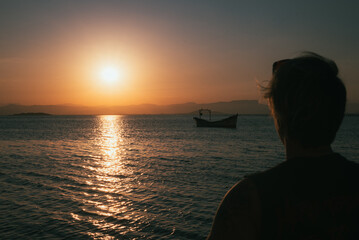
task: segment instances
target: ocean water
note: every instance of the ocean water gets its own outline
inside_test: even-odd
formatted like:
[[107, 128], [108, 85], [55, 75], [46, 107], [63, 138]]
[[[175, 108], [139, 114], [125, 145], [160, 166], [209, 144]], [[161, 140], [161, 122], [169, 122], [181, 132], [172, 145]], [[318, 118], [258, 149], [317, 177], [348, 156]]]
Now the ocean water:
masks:
[[[181, 115], [161, 115], [157, 116], [62, 116], [30, 117], [0, 116], [0, 239], [7, 239], [204, 239], [209, 232], [214, 214], [221, 199], [229, 188], [245, 175], [266, 169], [279, 163], [284, 160], [284, 150], [276, 134], [271, 118], [267, 116], [239, 116], [237, 129], [196, 128], [191, 116]], [[359, 116], [346, 116], [333, 146], [334, 150], [354, 161], [359, 162]]]

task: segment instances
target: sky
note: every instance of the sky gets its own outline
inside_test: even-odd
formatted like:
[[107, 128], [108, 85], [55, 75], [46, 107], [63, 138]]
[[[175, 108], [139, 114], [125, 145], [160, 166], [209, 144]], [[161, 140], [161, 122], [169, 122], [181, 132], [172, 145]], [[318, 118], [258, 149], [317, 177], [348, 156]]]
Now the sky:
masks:
[[203, 103], [238, 100], [261, 100], [258, 84], [270, 79], [272, 63], [276, 60], [298, 56], [302, 51], [312, 51], [334, 60], [338, 64], [340, 75], [347, 87], [349, 102], [359, 102], [359, 26], [358, 1], [307, 0], [299, 1], [257, 1], [167, 0], [137, 0], [127, 1], [115, 0], [0, 0], [0, 104], [48, 105], [61, 104], [71, 104], [91, 106], [129, 105], [147, 103], [163, 105], [190, 102]]

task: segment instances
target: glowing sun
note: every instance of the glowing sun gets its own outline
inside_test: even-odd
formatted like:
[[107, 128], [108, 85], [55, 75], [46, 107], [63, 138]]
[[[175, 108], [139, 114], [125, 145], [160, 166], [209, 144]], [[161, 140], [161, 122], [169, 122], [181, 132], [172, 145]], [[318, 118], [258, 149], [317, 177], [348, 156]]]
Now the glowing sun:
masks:
[[123, 71], [117, 67], [109, 65], [102, 67], [99, 71], [99, 76], [100, 80], [106, 83], [114, 83], [120, 80], [122, 80], [123, 76]]

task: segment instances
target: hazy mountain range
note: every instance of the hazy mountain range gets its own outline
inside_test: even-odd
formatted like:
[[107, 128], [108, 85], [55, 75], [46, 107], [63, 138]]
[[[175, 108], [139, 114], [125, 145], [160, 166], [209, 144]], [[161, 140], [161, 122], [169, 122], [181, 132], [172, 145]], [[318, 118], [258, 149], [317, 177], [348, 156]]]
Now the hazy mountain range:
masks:
[[[0, 106], [0, 115], [11, 115], [21, 113], [40, 112], [58, 115], [96, 115], [109, 114], [107, 115], [116, 114], [192, 114], [202, 108], [210, 109], [214, 112], [229, 114], [233, 114], [237, 113], [242, 114], [268, 114], [269, 110], [267, 105], [258, 103], [256, 100], [235, 100], [237, 101], [208, 103], [200, 104], [191, 102], [182, 104], [160, 105], [148, 104], [121, 106], [98, 106], [94, 107], [74, 105], [26, 105], [12, 104]], [[352, 114], [359, 114], [359, 104], [356, 103], [347, 105], [347, 113]]]
[[117, 114], [190, 114], [202, 108], [210, 109], [214, 112], [229, 114], [233, 113], [246, 114], [267, 114], [269, 111], [267, 106], [259, 103], [254, 100], [243, 100], [239, 101], [222, 102], [199, 104], [193, 102], [181, 104], [162, 105], [148, 104], [121, 106], [100, 106], [92, 107], [88, 106], [72, 105], [25, 105], [11, 104], [3, 106], [0, 106], [0, 115], [9, 115], [21, 113], [37, 112], [41, 112], [58, 115], [86, 115]]

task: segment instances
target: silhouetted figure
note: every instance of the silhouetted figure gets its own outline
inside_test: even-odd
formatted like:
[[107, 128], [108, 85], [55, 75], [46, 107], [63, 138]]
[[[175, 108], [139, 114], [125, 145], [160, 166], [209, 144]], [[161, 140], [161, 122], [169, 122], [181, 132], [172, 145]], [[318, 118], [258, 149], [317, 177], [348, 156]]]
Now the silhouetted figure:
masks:
[[226, 195], [222, 201], [216, 214], [209, 238], [210, 239], [359, 239], [359, 164], [347, 160], [337, 153], [333, 153], [330, 146], [343, 119], [346, 101], [346, 91], [344, 85], [337, 75], [338, 71], [336, 64], [332, 61], [315, 54], [310, 53], [300, 57], [279, 61], [273, 64], [273, 75], [268, 87], [264, 90], [270, 106], [278, 134], [285, 147], [286, 153], [286, 161], [266, 171], [248, 176], [234, 186]]

